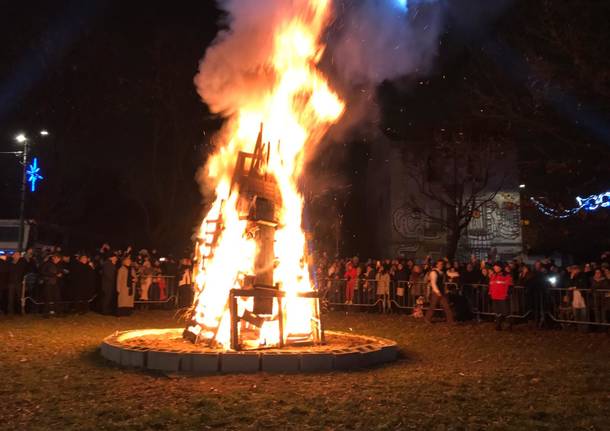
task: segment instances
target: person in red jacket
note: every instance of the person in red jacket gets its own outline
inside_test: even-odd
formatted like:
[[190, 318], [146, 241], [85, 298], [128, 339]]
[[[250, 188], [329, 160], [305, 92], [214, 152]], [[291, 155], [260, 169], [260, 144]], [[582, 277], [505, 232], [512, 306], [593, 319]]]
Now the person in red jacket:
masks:
[[346, 268], [345, 276], [346, 282], [346, 288], [345, 297], [346, 299], [345, 304], [352, 304], [354, 293], [355, 288], [358, 280], [358, 274], [357, 269], [351, 261], [347, 263]]
[[[503, 322], [510, 313], [508, 297], [509, 297], [510, 289], [513, 284], [513, 280], [510, 274], [504, 272], [501, 264], [497, 262], [493, 266], [493, 271], [489, 278], [489, 293], [492, 303], [492, 311], [496, 314], [496, 318], [495, 322], [496, 326], [496, 330], [501, 330]], [[512, 323], [508, 319], [508, 328], [512, 328]]]

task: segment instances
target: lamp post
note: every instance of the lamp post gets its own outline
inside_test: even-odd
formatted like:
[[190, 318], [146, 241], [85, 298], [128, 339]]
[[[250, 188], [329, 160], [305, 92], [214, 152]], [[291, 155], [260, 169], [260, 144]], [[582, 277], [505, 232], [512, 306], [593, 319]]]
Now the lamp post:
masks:
[[23, 250], [24, 233], [25, 225], [25, 210], [26, 188], [26, 171], [27, 167], [28, 147], [28, 138], [23, 134], [18, 134], [15, 138], [18, 143], [23, 144], [22, 157], [22, 173], [21, 194], [20, 211], [19, 234], [18, 245], [19, 243], [19, 251]]
[[[25, 207], [27, 183], [27, 168], [29, 144], [29, 140], [25, 134], [21, 133], [14, 138], [18, 143], [23, 145], [23, 150], [21, 151], [22, 161], [22, 173], [21, 192], [20, 211], [19, 232], [18, 243], [20, 251], [23, 251], [24, 247], [25, 225]], [[41, 136], [48, 136], [49, 132], [43, 129], [39, 132]]]

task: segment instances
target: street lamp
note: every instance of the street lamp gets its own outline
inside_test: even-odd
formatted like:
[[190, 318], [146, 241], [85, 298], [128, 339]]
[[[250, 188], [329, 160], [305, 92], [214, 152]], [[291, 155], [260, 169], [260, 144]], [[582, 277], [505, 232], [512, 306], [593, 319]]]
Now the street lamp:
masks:
[[[27, 167], [29, 146], [28, 144], [29, 140], [23, 132], [14, 137], [18, 143], [23, 145], [23, 150], [21, 151], [22, 161], [22, 174], [21, 193], [20, 212], [19, 235], [19, 250], [23, 251], [24, 246], [25, 218], [26, 185], [27, 183]], [[48, 136], [49, 132], [44, 129], [39, 132], [41, 136]]]
[[27, 167], [28, 147], [28, 139], [23, 133], [16, 136], [15, 139], [18, 143], [23, 144], [22, 159], [22, 175], [21, 194], [20, 211], [19, 234], [18, 247], [19, 245], [19, 251], [23, 251], [24, 234], [25, 222], [25, 210], [26, 188], [26, 171]]

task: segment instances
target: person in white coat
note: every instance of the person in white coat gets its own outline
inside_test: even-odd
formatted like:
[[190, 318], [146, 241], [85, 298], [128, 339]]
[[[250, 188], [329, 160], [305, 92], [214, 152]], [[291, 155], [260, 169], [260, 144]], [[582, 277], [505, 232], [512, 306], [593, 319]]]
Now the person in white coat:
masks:
[[390, 277], [390, 275], [384, 266], [381, 266], [379, 271], [376, 276], [377, 290], [376, 292], [379, 300], [381, 301], [381, 311], [386, 312], [389, 308]]
[[132, 313], [134, 306], [134, 294], [135, 278], [131, 266], [131, 258], [128, 256], [123, 258], [121, 266], [117, 273], [116, 289], [118, 294], [117, 303], [117, 316], [126, 316]]

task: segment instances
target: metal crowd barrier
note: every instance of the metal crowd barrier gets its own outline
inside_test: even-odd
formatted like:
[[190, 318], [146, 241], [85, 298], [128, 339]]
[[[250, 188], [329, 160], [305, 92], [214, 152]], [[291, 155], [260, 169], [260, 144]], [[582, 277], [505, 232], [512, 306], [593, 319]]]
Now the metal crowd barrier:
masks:
[[[570, 304], [566, 304], [564, 299], [570, 292], [570, 288], [560, 288], [544, 287], [530, 290], [522, 286], [512, 286], [508, 299], [510, 314], [506, 317], [516, 319], [531, 319], [542, 325], [547, 320], [558, 323], [597, 326], [610, 326], [610, 289], [599, 290], [579, 289], [587, 306], [581, 311], [575, 310]], [[365, 310], [376, 309], [382, 312], [397, 311], [411, 312], [416, 306], [418, 298], [423, 297], [424, 303], [422, 310], [427, 310], [431, 292], [430, 286], [423, 282], [414, 283], [402, 281], [390, 283], [389, 295], [377, 295], [377, 281], [372, 279], [358, 279], [355, 285], [352, 303], [346, 301], [347, 280], [340, 278], [318, 279], [318, 288], [321, 292], [321, 296], [327, 305], [339, 309]], [[460, 296], [465, 300], [470, 311], [477, 321], [486, 316], [496, 316], [491, 307], [492, 302], [489, 296], [488, 285], [483, 284], [445, 283], [447, 294]]]
[[136, 281], [135, 298], [134, 303], [139, 304], [167, 304], [171, 302], [176, 306], [178, 303], [178, 290], [177, 281], [175, 276], [157, 275], [140, 275]]
[[352, 302], [348, 304], [347, 297], [347, 292], [348, 280], [336, 278], [318, 280], [318, 289], [321, 293], [321, 298], [330, 306], [340, 306], [355, 307], [363, 309], [370, 309], [384, 305], [384, 297], [377, 297], [377, 284], [376, 280], [358, 279], [354, 281], [354, 289]]
[[[176, 277], [174, 276], [154, 275], [156, 276], [141, 276], [136, 280], [134, 304], [170, 304], [177, 305], [179, 300], [179, 294]], [[21, 314], [26, 314], [26, 308], [28, 303], [38, 306], [44, 306], [46, 302], [36, 295], [33, 294], [39, 285], [37, 276], [32, 277], [33, 274], [29, 274], [23, 279], [19, 295], [19, 303], [21, 310]], [[76, 300], [64, 300], [54, 302], [50, 304], [64, 305], [81, 304], [86, 303], [91, 304], [96, 299], [97, 295], [93, 295], [90, 299]], [[146, 289], [146, 299], [143, 299], [143, 289]]]
[[[26, 296], [21, 298], [21, 313], [22, 315], [26, 314], [26, 305], [28, 301], [32, 304], [38, 306], [43, 306], [47, 305], [47, 303], [43, 301], [37, 300], [30, 296]], [[90, 299], [84, 300], [62, 301], [48, 302], [49, 306], [50, 305], [83, 304], [84, 303], [90, 304], [96, 299], [97, 295], [93, 295]]]
[[[26, 315], [26, 309], [28, 302], [33, 305], [40, 307], [47, 305], [45, 301], [40, 299], [37, 295], [33, 295], [37, 286], [40, 286], [39, 277], [33, 273], [25, 275], [21, 284], [21, 288], [19, 294], [19, 303], [22, 315]], [[98, 297], [95, 293], [91, 298], [79, 300], [65, 300], [49, 302], [49, 305], [62, 305], [91, 304]]]
[[[532, 318], [542, 325], [547, 319], [555, 323], [594, 326], [610, 327], [610, 289], [579, 289], [585, 304], [585, 308], [575, 309], [569, 301], [569, 297], [574, 294], [571, 288], [546, 287], [530, 290], [522, 286], [514, 286], [509, 296], [510, 318], [524, 319]], [[400, 311], [411, 311], [416, 307], [418, 298], [424, 297], [423, 310], [427, 310], [431, 292], [430, 287], [424, 282], [415, 283], [402, 281], [397, 282], [391, 281], [388, 294], [377, 295], [377, 279], [355, 279], [352, 301], [348, 302], [346, 298], [348, 281], [342, 278], [318, 279], [317, 284], [321, 300], [327, 305], [335, 308], [361, 310], [377, 310], [381, 312]], [[136, 298], [134, 302], [138, 304], [167, 304], [171, 302], [177, 306], [179, 302], [179, 292], [176, 277], [172, 276], [139, 276], [136, 283]], [[470, 310], [478, 321], [483, 316], [494, 316], [488, 291], [488, 286], [484, 284], [467, 284], [445, 283], [446, 290], [451, 295], [459, 295], [465, 299]], [[28, 275], [23, 279], [20, 295], [21, 314], [25, 314], [27, 301], [37, 306], [42, 306], [46, 303], [28, 294], [37, 283]], [[93, 303], [95, 296], [87, 300], [58, 301], [54, 304]]]
[[582, 325], [595, 325], [599, 326], [610, 327], [610, 289], [578, 289], [584, 301], [584, 307], [580, 308], [574, 308], [569, 302], [570, 295], [573, 295], [574, 289], [570, 288], [560, 288], [555, 287], [546, 289], [546, 297], [543, 301], [548, 307], [546, 315], [552, 320], [559, 323]]

